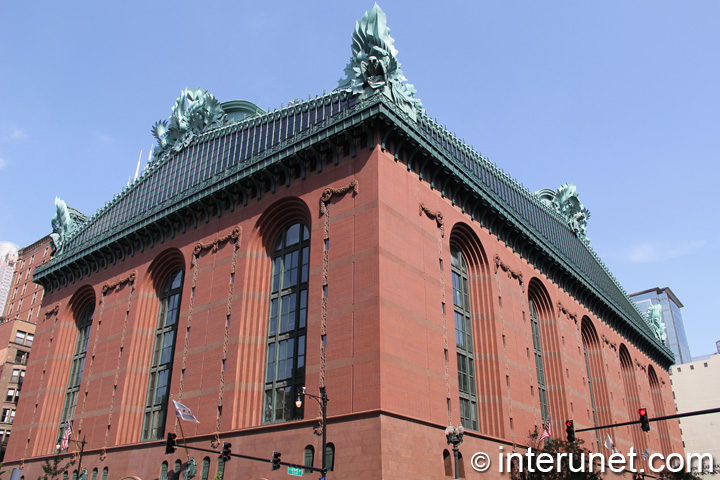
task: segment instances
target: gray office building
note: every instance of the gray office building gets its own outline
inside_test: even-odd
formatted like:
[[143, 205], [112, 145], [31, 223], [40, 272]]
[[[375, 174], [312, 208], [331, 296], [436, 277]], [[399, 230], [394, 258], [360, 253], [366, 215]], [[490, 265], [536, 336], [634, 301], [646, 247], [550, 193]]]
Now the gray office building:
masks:
[[682, 318], [681, 309], [683, 305], [669, 287], [659, 288], [654, 288], [631, 294], [630, 297], [636, 304], [642, 313], [646, 313], [651, 305], [655, 305], [659, 304], [662, 306], [661, 315], [662, 320], [666, 328], [667, 339], [666, 344], [673, 352], [675, 356], [675, 364], [681, 364], [691, 362], [692, 360]]

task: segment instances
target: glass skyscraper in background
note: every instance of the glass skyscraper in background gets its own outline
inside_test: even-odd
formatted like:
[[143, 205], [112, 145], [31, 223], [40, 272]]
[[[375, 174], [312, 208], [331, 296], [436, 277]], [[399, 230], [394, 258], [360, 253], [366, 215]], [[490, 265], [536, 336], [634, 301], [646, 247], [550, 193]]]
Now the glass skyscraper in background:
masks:
[[669, 287], [659, 288], [654, 288], [631, 294], [630, 297], [636, 304], [642, 313], [646, 313], [651, 305], [662, 304], [661, 317], [666, 329], [667, 336], [666, 344], [673, 352], [675, 356], [675, 363], [680, 364], [687, 363], [692, 361], [690, 350], [685, 331], [681, 312], [682, 304]]

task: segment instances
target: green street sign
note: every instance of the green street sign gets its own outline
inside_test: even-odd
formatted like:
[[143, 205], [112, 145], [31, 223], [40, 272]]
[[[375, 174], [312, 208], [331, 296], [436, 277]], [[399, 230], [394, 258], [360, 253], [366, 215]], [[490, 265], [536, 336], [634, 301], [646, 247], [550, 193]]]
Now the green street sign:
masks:
[[288, 466], [288, 474], [291, 475], [298, 476], [302, 476], [303, 474], [303, 468], [293, 467]]

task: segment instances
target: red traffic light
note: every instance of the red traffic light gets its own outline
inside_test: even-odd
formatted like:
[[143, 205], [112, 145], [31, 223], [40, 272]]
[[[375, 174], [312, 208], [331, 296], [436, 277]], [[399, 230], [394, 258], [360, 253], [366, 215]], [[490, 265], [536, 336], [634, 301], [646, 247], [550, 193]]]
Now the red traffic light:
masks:
[[573, 422], [572, 420], [568, 420], [565, 422], [566, 426], [567, 427], [571, 427], [573, 426]]
[[645, 408], [640, 408], [638, 411], [639, 415], [642, 416], [646, 416], [647, 414], [647, 412]]

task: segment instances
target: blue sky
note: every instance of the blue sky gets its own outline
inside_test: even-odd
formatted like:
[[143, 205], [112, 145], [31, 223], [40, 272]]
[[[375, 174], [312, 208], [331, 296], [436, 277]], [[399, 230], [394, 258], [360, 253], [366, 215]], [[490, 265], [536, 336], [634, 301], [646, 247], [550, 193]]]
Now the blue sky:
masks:
[[[684, 304], [683, 314], [693, 356], [711, 353], [720, 337], [719, 313], [709, 301], [720, 293], [715, 187], [719, 182], [720, 122], [720, 4], [716, 1], [670, 2], [663, 1], [543, 2], [518, 1], [436, 2], [381, 1], [404, 72], [429, 113], [531, 190], [576, 183], [583, 204], [592, 212], [587, 229], [593, 247], [628, 292], [668, 285]], [[133, 173], [141, 150], [144, 164], [153, 139], [149, 129], [155, 121], [166, 118], [181, 89], [203, 87], [222, 101], [244, 99], [270, 109], [335, 88], [349, 58], [353, 25], [374, 3], [354, 1], [339, 2], [180, 2], [4, 2], [0, 8], [0, 190], [0, 239], [25, 246], [49, 233], [55, 195], [90, 215], [121, 190]]]

